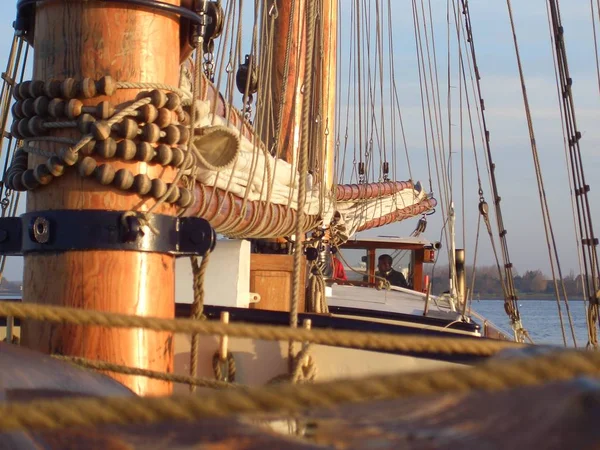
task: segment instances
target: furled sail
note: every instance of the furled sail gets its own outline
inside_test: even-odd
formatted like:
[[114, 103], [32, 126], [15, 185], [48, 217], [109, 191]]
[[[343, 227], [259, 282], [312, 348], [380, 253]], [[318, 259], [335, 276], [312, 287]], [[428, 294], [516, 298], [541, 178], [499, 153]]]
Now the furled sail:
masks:
[[[240, 112], [232, 107], [228, 107], [211, 82], [202, 74], [201, 96], [196, 101], [195, 135], [192, 143], [196, 157], [194, 177], [198, 185], [195, 189], [195, 204], [185, 213], [189, 215], [200, 215], [208, 220], [217, 231], [227, 236], [261, 238], [278, 237], [293, 234], [297, 207], [299, 174], [296, 166], [272, 155]], [[397, 182], [386, 182], [352, 185], [337, 185], [333, 190], [325, 190], [310, 173], [305, 175], [307, 184], [304, 210], [307, 217], [304, 228], [307, 232], [319, 227], [328, 228], [337, 212], [349, 237], [356, 232], [389, 224], [428, 212], [435, 207], [436, 201], [422, 189], [420, 183], [415, 184], [411, 181]], [[182, 85], [184, 89], [191, 85], [191, 80], [183, 78]]]

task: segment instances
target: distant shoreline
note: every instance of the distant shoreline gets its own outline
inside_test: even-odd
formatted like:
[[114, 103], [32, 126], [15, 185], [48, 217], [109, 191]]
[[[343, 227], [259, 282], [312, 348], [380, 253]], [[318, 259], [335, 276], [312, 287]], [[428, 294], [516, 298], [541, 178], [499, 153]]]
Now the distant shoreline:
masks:
[[[555, 294], [549, 294], [518, 294], [518, 301], [556, 301]], [[489, 295], [475, 295], [472, 301], [495, 301], [493, 300], [502, 301], [502, 294], [495, 294]], [[22, 294], [22, 291], [0, 291], [0, 296], [5, 297], [12, 297], [21, 298]], [[583, 301], [583, 298], [569, 298], [568, 301]]]
[[[556, 301], [556, 297], [555, 294], [517, 294], [518, 301], [528, 301], [532, 300], [539, 301]], [[474, 301], [502, 300], [502, 294], [498, 295], [483, 295], [479, 296], [475, 295], [473, 298]], [[569, 297], [568, 300], [571, 301], [584, 301], [584, 299], [580, 297], [573, 298]]]

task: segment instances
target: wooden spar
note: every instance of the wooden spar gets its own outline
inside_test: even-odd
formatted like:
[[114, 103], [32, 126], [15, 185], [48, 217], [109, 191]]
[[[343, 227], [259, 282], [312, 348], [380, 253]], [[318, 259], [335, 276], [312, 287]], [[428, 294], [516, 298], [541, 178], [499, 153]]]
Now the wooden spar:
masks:
[[[39, 2], [36, 9], [34, 45], [35, 51], [33, 78], [42, 80], [89, 77], [96, 79], [108, 74], [118, 81], [165, 83], [174, 86], [178, 85], [180, 54], [172, 50], [179, 46], [179, 17], [155, 14], [143, 8], [128, 8], [125, 4], [97, 2], [71, 1], [67, 2]], [[23, 298], [25, 302], [61, 305], [85, 309], [170, 318], [174, 316], [174, 257], [159, 254], [117, 251], [73, 251], [60, 254], [38, 254], [25, 257]], [[98, 327], [60, 326], [26, 320], [23, 329], [23, 345], [45, 352], [79, 356], [164, 372], [173, 372], [173, 335], [142, 330], [108, 329]], [[84, 179], [73, 169], [47, 186], [27, 194], [27, 208], [28, 212], [52, 209], [146, 210], [153, 204], [133, 194], [128, 194], [102, 186], [94, 180]], [[171, 392], [171, 383], [144, 378], [114, 374], [114, 377], [141, 395], [165, 395]], [[114, 162], [115, 169], [124, 168], [169, 182], [174, 178], [174, 171], [158, 165], [140, 162]], [[118, 90], [109, 100], [114, 104], [133, 99], [138, 90]], [[166, 214], [175, 214], [172, 206], [162, 206], [154, 212]], [[45, 159], [29, 156], [30, 169]], [[53, 151], [59, 147], [40, 142], [39, 147]], [[89, 105], [107, 98], [101, 97], [83, 101]], [[178, 6], [180, 0], [162, 0]]]
[[385, 182], [362, 184], [354, 184], [336, 185], [336, 201], [345, 201], [374, 199], [380, 196], [389, 196], [407, 189], [414, 189], [414, 184], [410, 181], [400, 181], [396, 182]]
[[[386, 182], [362, 184], [363, 185], [353, 184], [336, 185], [336, 198], [337, 202], [370, 199], [374, 199], [380, 196], [389, 196], [404, 190], [414, 189], [413, 183], [409, 181], [400, 181], [396, 182]], [[195, 189], [195, 201], [184, 214], [185, 216], [204, 215], [207, 211], [216, 208], [216, 204], [211, 200], [213, 188], [207, 186], [201, 187], [197, 185]], [[221, 205], [221, 210], [219, 214], [225, 215], [229, 214], [229, 206], [230, 200], [225, 200], [225, 204]], [[216, 189], [217, 196], [222, 196], [226, 193], [220, 189]], [[232, 194], [227, 194], [233, 198], [236, 203], [242, 199]], [[248, 201], [249, 206], [260, 202]]]
[[323, 155], [324, 161], [322, 181], [327, 191], [331, 189], [335, 181], [335, 170], [334, 166], [335, 156], [335, 134], [337, 62], [338, 0], [323, 0], [321, 17], [322, 25], [323, 40], [321, 66], [321, 94], [323, 101]]
[[[185, 216], [200, 216], [207, 220], [215, 230], [220, 231], [226, 228], [231, 235], [241, 234], [250, 235], [256, 237], [274, 237], [293, 235], [296, 218], [296, 211], [288, 208], [284, 205], [255, 201], [248, 201], [243, 215], [242, 213], [243, 199], [231, 193], [227, 193], [223, 190], [197, 184], [194, 189], [195, 203], [186, 211]], [[318, 218], [314, 216], [308, 216], [305, 225], [305, 230], [308, 231], [314, 228], [318, 222]]]
[[[305, 47], [303, 37], [305, 33], [305, 23], [304, 19], [305, 0], [277, 0], [278, 17], [275, 23], [273, 57], [271, 80], [271, 101], [273, 105], [275, 121], [278, 121], [280, 104], [283, 108], [279, 133], [276, 144], [280, 157], [295, 166], [300, 145], [300, 136], [302, 108], [304, 97], [302, 90], [305, 73]], [[273, 141], [273, 136], [266, 136], [263, 141], [270, 147]], [[286, 85], [285, 96], [282, 104], [282, 96], [284, 83]], [[288, 36], [290, 41], [289, 54], [287, 50]], [[284, 78], [287, 64], [287, 79]], [[292, 12], [292, 2], [295, 8]]]
[[[288, 209], [285, 205], [281, 205], [257, 201], [248, 201], [243, 216], [242, 211], [243, 199], [229, 192], [223, 190], [197, 184], [194, 189], [195, 201], [185, 213], [185, 216], [200, 216], [206, 219], [218, 232], [227, 229], [227, 233], [236, 234], [247, 233], [255, 237], [267, 237], [284, 236], [293, 234], [296, 217], [296, 212], [292, 209]], [[387, 195], [406, 189], [412, 188], [412, 183], [408, 182], [388, 182], [362, 185], [359, 190], [357, 185], [337, 185], [337, 201], [349, 200], [359, 198], [375, 198], [383, 192]], [[415, 205], [409, 206], [368, 222], [359, 228], [360, 231], [385, 225], [424, 213], [435, 207], [436, 203], [435, 199], [428, 198]], [[308, 216], [305, 228], [307, 232], [313, 229], [320, 220], [315, 216]]]
[[356, 232], [358, 232], [387, 225], [399, 221], [425, 213], [434, 208], [437, 204], [436, 200], [432, 198], [428, 198], [416, 204], [405, 208], [399, 209], [393, 212], [367, 222], [359, 227]]

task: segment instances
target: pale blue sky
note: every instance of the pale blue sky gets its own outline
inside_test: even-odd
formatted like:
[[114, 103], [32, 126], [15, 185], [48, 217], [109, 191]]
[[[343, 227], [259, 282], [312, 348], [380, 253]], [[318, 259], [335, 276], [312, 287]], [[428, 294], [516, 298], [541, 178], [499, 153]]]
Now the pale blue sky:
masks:
[[[538, 267], [549, 273], [535, 179], [506, 5], [504, 0], [471, 0], [470, 5], [479, 66], [500, 191], [512, 260], [518, 271]], [[566, 271], [577, 268], [570, 202], [555, 86], [545, 2], [541, 0], [513, 1], [515, 16], [537, 139], [556, 236], [559, 240], [559, 251]], [[587, 180], [591, 187], [591, 199], [596, 228], [600, 234], [598, 204], [600, 186], [595, 182], [600, 171], [600, 131], [598, 127], [600, 99], [596, 75], [589, 0], [569, 0], [562, 3], [562, 13], [580, 130], [583, 135], [582, 148]], [[394, 52], [397, 65], [397, 83], [406, 127], [413, 177], [427, 185], [427, 174], [422, 125], [420, 121], [421, 108], [418, 91], [410, 0], [393, 0]], [[467, 177], [467, 248], [470, 261], [477, 218], [477, 190], [472, 171], [472, 156], [466, 162], [471, 169]], [[445, 55], [445, 0], [432, 0], [438, 45], [442, 95], [444, 95], [446, 62]], [[12, 35], [12, 23], [15, 13], [13, 2], [2, 2], [0, 24], [0, 67], [3, 71]], [[409, 234], [414, 228], [416, 220], [372, 231], [368, 234]], [[438, 214], [430, 218], [427, 238], [439, 239], [441, 216], [438, 208]], [[14, 257], [9, 263], [6, 274], [9, 279], [19, 278], [22, 266]], [[482, 240], [479, 262], [489, 265], [492, 261], [486, 240]], [[401, 154], [398, 158], [398, 179], [409, 178]], [[346, 28], [351, 1], [342, 1], [348, 4], [342, 15]], [[488, 203], [492, 202], [487, 182], [484, 186]], [[457, 133], [454, 119], [453, 133]]]
[[[469, 1], [483, 92], [506, 228], [511, 258], [517, 269], [539, 268], [550, 274], [528, 134], [506, 3], [502, 0], [488, 1]], [[546, 189], [564, 272], [577, 268], [571, 208], [553, 66], [545, 2], [541, 0], [513, 3], [517, 31]], [[563, 3], [562, 16], [574, 89], [579, 129], [584, 136], [581, 142], [587, 181], [591, 186], [592, 215], [598, 228], [600, 216], [598, 209], [598, 188], [594, 183], [600, 167], [598, 147], [600, 136], [597, 124], [600, 115], [589, 0], [571, 0]], [[427, 175], [415, 53], [410, 1], [393, 2], [394, 16], [398, 18], [394, 27], [396, 60], [401, 59], [402, 77], [397, 77], [408, 142], [413, 177], [426, 184]], [[467, 260], [471, 261], [477, 220], [477, 186], [475, 181], [472, 153], [466, 155]], [[442, 98], [446, 95], [446, 0], [433, 1]], [[406, 221], [401, 224], [370, 231], [367, 235], [411, 233], [416, 221]], [[438, 240], [442, 220], [439, 207], [438, 214], [430, 218], [427, 237]], [[488, 239], [483, 235], [478, 262], [485, 264], [493, 263]], [[458, 114], [452, 120], [454, 136], [458, 137]], [[489, 185], [483, 181], [488, 204], [492, 204]], [[457, 223], [458, 246], [462, 241], [460, 228], [463, 224]], [[454, 161], [455, 176], [459, 178], [458, 159]], [[399, 166], [398, 174], [401, 179], [404, 168]], [[454, 151], [458, 150], [458, 142], [454, 140]], [[457, 211], [462, 206], [457, 198]], [[456, 86], [456, 74], [451, 85]]]

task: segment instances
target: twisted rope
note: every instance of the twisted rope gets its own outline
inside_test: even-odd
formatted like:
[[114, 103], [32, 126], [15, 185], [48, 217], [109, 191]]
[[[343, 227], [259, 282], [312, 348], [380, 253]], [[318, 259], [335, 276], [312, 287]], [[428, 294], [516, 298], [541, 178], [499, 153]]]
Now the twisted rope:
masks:
[[117, 89], [157, 89], [170, 91], [180, 96], [185, 103], [183, 104], [191, 103], [192, 96], [190, 92], [171, 85], [162, 83], [142, 82], [126, 82], [120, 81], [116, 83]]
[[38, 320], [64, 324], [91, 325], [121, 328], [143, 328], [156, 331], [236, 337], [278, 341], [288, 340], [309, 342], [315, 344], [387, 351], [422, 353], [432, 353], [448, 355], [468, 355], [488, 357], [506, 349], [524, 348], [522, 344], [498, 341], [478, 339], [425, 337], [421, 336], [403, 336], [385, 333], [344, 331], [325, 329], [313, 330], [267, 325], [253, 325], [242, 323], [225, 324], [217, 321], [199, 321], [191, 319], [171, 319], [143, 317], [62, 307], [32, 304], [20, 304], [13, 302], [0, 302], [0, 316], [12, 316], [16, 318]]
[[[305, 220], [306, 186], [306, 178], [308, 171], [308, 157], [310, 137], [310, 118], [312, 94], [312, 69], [314, 52], [313, 52], [315, 37], [316, 11], [316, 1], [308, 0], [306, 6], [306, 62], [306, 70], [304, 78], [304, 89], [307, 94], [302, 105], [301, 147], [299, 154], [297, 204], [297, 211], [294, 235], [295, 239], [293, 263], [292, 299], [290, 307], [290, 327], [296, 328], [298, 323], [298, 306], [300, 295], [301, 276], [302, 272], [301, 267], [303, 263], [303, 233]], [[294, 342], [290, 341], [288, 347], [289, 371], [293, 371], [294, 347]]]
[[232, 353], [228, 352], [225, 359], [221, 359], [219, 352], [215, 352], [212, 359], [213, 373], [214, 371], [215, 378], [221, 382], [227, 383], [228, 382], [234, 382], [236, 373], [236, 366], [234, 357]]
[[567, 381], [582, 376], [600, 378], [600, 353], [575, 350], [555, 353], [536, 357], [492, 362], [467, 370], [462, 369], [380, 376], [358, 379], [301, 385], [279, 384], [245, 390], [232, 390], [213, 393], [200, 398], [195, 396], [156, 397], [136, 398], [95, 398], [52, 400], [10, 403], [0, 407], [0, 432], [87, 427], [111, 424], [148, 424], [166, 420], [177, 420], [190, 421], [207, 417], [223, 417], [235, 414], [273, 413], [284, 414], [298, 413], [308, 408], [331, 407], [345, 403], [356, 404], [369, 401], [398, 399], [411, 396], [447, 393], [464, 393], [476, 390], [496, 392], [518, 387], [539, 385], [551, 382]]
[[171, 374], [145, 369], [128, 367], [122, 365], [109, 363], [104, 361], [96, 361], [85, 358], [60, 355], [52, 355], [54, 359], [65, 361], [84, 368], [123, 374], [128, 375], [135, 375], [165, 381], [185, 384], [216, 389], [223, 389], [235, 387], [242, 388], [242, 386], [234, 385], [233, 384], [206, 378], [201, 378], [184, 375]]
[[[192, 305], [192, 312], [191, 319], [197, 321], [203, 319], [204, 297], [204, 279], [208, 264], [210, 253], [205, 253], [200, 264], [198, 262], [198, 258], [194, 256], [191, 259], [193, 274], [193, 285], [194, 301]], [[200, 341], [200, 334], [193, 334], [192, 336], [190, 354], [190, 377], [197, 377], [198, 363], [198, 353]], [[190, 384], [190, 392], [195, 392], [195, 386]]]
[[326, 287], [323, 274], [318, 265], [313, 261], [310, 266], [309, 271], [310, 273], [308, 283], [308, 287], [306, 290], [306, 312], [309, 312], [323, 314], [329, 314], [329, 309], [326, 300]]

